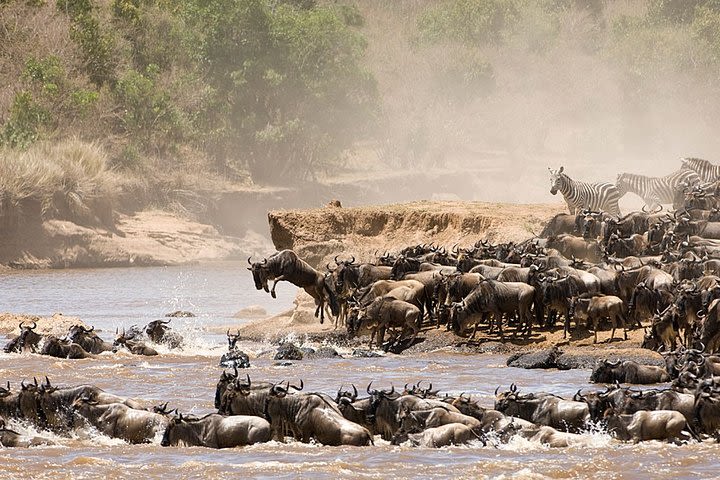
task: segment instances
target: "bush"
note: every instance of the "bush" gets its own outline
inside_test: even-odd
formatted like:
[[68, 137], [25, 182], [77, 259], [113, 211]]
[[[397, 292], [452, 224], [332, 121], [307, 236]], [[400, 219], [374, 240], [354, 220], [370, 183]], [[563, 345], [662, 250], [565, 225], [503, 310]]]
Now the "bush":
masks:
[[478, 45], [501, 42], [508, 31], [517, 20], [519, 16], [518, 2], [514, 0], [449, 0], [429, 9], [419, 16], [417, 25], [420, 43], [460, 42], [465, 45]]

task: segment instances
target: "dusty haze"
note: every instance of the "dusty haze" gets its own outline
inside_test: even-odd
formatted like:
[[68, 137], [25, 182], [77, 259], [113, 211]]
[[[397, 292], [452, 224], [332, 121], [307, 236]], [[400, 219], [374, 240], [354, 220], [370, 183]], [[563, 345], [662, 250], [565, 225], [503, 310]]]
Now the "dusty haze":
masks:
[[[614, 182], [617, 174], [623, 171], [660, 176], [679, 168], [681, 156], [719, 159], [720, 139], [716, 132], [720, 101], [716, 66], [707, 64], [709, 46], [698, 39], [696, 24], [649, 21], [649, 0], [622, 0], [607, 2], [574, 2], [575, 6], [549, 14], [536, 6], [542, 2], [523, 2], [518, 17], [498, 41], [469, 45], [460, 41], [418, 42], [418, 18], [439, 2], [416, 0], [397, 1], [365, 0], [357, 3], [366, 21], [361, 30], [368, 40], [367, 66], [377, 78], [383, 104], [378, 125], [378, 139], [358, 147], [347, 163], [360, 169], [426, 171], [430, 175], [454, 170], [462, 181], [452, 190], [423, 191], [421, 197], [513, 202], [562, 202], [562, 196], [550, 196], [548, 168], [562, 165], [573, 179]], [[472, 78], [474, 61], [491, 65], [490, 78]], [[642, 202], [630, 193], [620, 202], [623, 210], [640, 207]], [[386, 200], [380, 194], [367, 203], [381, 203]], [[583, 5], [600, 6], [597, 10]]]

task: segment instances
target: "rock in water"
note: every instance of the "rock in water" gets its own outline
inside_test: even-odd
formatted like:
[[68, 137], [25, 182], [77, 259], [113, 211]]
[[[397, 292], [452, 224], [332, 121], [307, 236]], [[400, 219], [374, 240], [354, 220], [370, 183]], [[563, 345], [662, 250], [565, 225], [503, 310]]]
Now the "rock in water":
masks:
[[274, 360], [303, 360], [303, 353], [297, 346], [292, 343], [283, 343], [278, 347], [278, 351], [274, 357]]
[[343, 358], [334, 348], [326, 346], [322, 346], [312, 352], [307, 354], [307, 359], [335, 358]]
[[557, 368], [557, 359], [561, 353], [556, 345], [551, 348], [525, 353], [518, 353], [509, 357], [507, 361], [507, 366], [519, 368], [532, 369], [542, 369]]
[[177, 310], [179, 311], [176, 311], [165, 314], [165, 317], [183, 317], [187, 318], [191, 317], [195, 317], [195, 314], [191, 312], [187, 311], [183, 311]]
[[224, 368], [250, 368], [250, 363], [249, 358], [247, 354], [240, 350], [233, 350], [222, 355], [219, 365]]
[[353, 358], [354, 357], [367, 358], [374, 358], [380, 357], [384, 356], [377, 352], [367, 349], [355, 349], [352, 353]]

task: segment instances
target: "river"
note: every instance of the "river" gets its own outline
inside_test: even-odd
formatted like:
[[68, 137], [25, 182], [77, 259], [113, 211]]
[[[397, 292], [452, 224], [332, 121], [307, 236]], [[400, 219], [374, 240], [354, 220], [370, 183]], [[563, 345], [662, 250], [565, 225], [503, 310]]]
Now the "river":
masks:
[[[636, 445], [620, 443], [602, 432], [586, 433], [586, 445], [554, 450], [518, 439], [497, 447], [470, 446], [434, 449], [391, 446], [377, 437], [375, 447], [345, 448], [278, 442], [227, 450], [161, 447], [158, 442], [133, 446], [90, 430], [79, 430], [70, 438], [51, 436], [59, 445], [19, 449], [4, 449], [0, 454], [0, 478], [227, 478], [232, 475], [247, 478], [502, 478], [514, 479], [565, 478], [717, 478], [718, 445], [708, 442], [676, 446], [652, 441]], [[162, 351], [159, 357], [139, 357], [121, 353], [80, 360], [63, 360], [33, 355], [0, 354], [0, 380], [17, 388], [20, 380], [48, 376], [54, 384], [64, 386], [91, 383], [118, 395], [137, 397], [149, 405], [169, 402], [170, 408], [200, 414], [213, 411], [214, 388], [222, 369], [216, 365], [227, 344], [222, 329], [243, 323], [232, 315], [250, 305], [260, 305], [271, 315], [291, 308], [296, 289], [287, 283], [279, 283], [277, 300], [256, 289], [243, 263], [225, 262], [178, 267], [17, 272], [0, 275], [0, 311], [44, 315], [60, 312], [78, 317], [95, 326], [103, 338], [111, 340], [116, 328], [141, 325], [176, 310], [190, 310], [197, 317], [172, 319], [190, 346], [179, 352]], [[334, 396], [341, 384], [355, 383], [362, 390], [371, 381], [380, 388], [425, 380], [444, 392], [477, 394], [485, 405], [492, 406], [494, 388], [516, 382], [522, 391], [547, 391], [570, 397], [579, 388], [593, 388], [587, 382], [589, 370], [557, 371], [524, 370], [505, 367], [505, 357], [494, 355], [470, 355], [440, 352], [406, 356], [306, 360], [279, 367], [267, 353], [275, 348], [262, 343], [244, 343], [241, 348], [251, 354], [252, 367], [247, 371], [253, 380], [282, 381], [304, 379], [306, 390], [324, 392]], [[28, 426], [13, 424], [18, 430], [32, 432]]]

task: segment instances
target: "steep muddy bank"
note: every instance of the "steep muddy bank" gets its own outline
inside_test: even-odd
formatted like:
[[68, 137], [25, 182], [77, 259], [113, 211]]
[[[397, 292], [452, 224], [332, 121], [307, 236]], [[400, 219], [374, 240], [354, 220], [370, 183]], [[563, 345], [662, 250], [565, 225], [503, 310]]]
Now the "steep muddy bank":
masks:
[[505, 204], [474, 202], [436, 202], [422, 201], [413, 203], [344, 208], [328, 206], [320, 209], [302, 210], [275, 210], [268, 214], [272, 241], [278, 250], [293, 249], [304, 259], [314, 266], [323, 265], [335, 255], [355, 255], [358, 260], [370, 260], [376, 252], [395, 251], [409, 245], [427, 243], [450, 246], [457, 244], [464, 246], [472, 244], [479, 239], [488, 239], [495, 242], [522, 241], [530, 238], [541, 231], [544, 224], [555, 214], [563, 211], [562, 205], [527, 204]]

